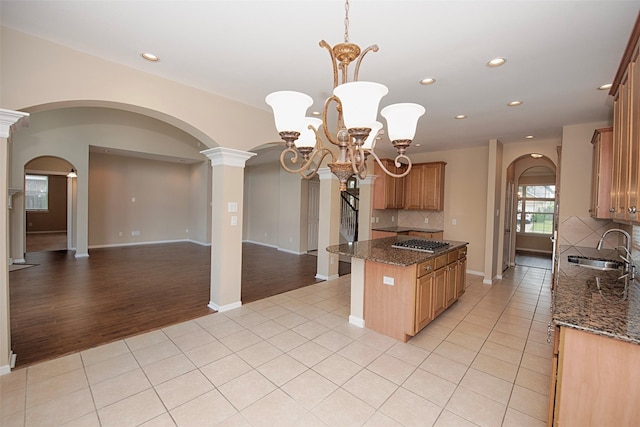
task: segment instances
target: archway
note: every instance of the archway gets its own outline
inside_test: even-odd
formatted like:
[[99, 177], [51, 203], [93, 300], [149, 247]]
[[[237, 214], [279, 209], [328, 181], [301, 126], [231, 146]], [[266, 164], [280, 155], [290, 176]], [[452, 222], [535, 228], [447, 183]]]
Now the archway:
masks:
[[26, 230], [23, 234], [25, 253], [34, 252], [73, 249], [75, 235], [73, 226], [76, 217], [75, 204], [75, 191], [74, 180], [77, 176], [73, 165], [64, 158], [53, 156], [40, 156], [29, 161], [24, 167], [25, 183], [25, 218]]
[[555, 192], [557, 179], [555, 164], [548, 157], [533, 153], [516, 158], [507, 168], [507, 175], [505, 195], [505, 223], [503, 240], [503, 256], [502, 271], [517, 264], [521, 264], [535, 267], [550, 268], [553, 253], [555, 233], [557, 229], [557, 201]]

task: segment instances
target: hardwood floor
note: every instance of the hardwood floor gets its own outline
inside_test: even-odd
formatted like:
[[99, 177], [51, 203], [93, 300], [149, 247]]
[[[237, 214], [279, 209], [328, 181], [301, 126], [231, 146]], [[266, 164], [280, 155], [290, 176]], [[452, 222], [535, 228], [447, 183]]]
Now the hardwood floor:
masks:
[[[17, 354], [16, 367], [24, 366], [205, 315], [213, 311], [208, 308], [210, 273], [210, 248], [187, 242], [155, 245], [130, 246], [114, 248], [91, 249], [89, 258], [75, 258], [72, 251], [61, 250], [27, 253], [26, 262], [37, 266], [11, 272], [9, 276], [12, 351]], [[310, 255], [294, 255], [259, 245], [244, 243], [243, 248], [242, 301], [246, 303], [315, 283], [316, 258]], [[341, 266], [342, 274], [348, 273], [348, 266]]]

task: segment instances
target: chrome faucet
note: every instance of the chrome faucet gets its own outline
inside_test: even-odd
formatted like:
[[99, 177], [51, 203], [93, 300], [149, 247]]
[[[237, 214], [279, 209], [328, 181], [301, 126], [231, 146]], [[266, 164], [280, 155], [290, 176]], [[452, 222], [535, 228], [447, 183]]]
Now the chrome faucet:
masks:
[[635, 267], [631, 255], [631, 237], [629, 233], [621, 229], [614, 228], [608, 230], [603, 233], [596, 247], [597, 250], [601, 250], [604, 240], [607, 235], [612, 232], [618, 232], [624, 235], [626, 239], [624, 246], [617, 246], [616, 250], [620, 248], [625, 249], [625, 256], [620, 255], [620, 257], [625, 263], [625, 275], [621, 277], [628, 277], [630, 274], [632, 279], [634, 278], [635, 274]]

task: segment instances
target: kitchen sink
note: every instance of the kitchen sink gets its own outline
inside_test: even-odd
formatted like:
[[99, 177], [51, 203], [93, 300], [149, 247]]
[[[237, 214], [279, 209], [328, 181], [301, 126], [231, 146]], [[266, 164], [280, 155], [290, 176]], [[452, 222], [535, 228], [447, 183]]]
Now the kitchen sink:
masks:
[[609, 270], [617, 270], [624, 267], [624, 263], [620, 261], [608, 259], [601, 258], [583, 257], [585, 256], [568, 255], [568, 262], [583, 267], [606, 271]]

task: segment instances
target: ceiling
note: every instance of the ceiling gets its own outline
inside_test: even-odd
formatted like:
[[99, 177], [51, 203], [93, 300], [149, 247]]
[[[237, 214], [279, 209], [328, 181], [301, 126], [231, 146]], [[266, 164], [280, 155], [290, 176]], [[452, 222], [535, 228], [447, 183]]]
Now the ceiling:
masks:
[[[365, 48], [376, 43], [381, 50], [366, 55], [358, 79], [376, 81], [387, 85], [390, 93], [383, 98], [380, 107], [397, 102], [417, 102], [427, 109], [420, 121], [411, 151], [430, 151], [484, 145], [491, 138], [507, 143], [527, 142], [526, 135], [534, 135], [533, 141], [560, 139], [563, 126], [611, 119], [612, 97], [596, 88], [613, 80], [640, 8], [640, 0], [564, 1], [461, 1], [351, 0], [349, 14], [349, 40]], [[158, 75], [270, 111], [263, 98], [270, 92], [287, 89], [305, 92], [315, 99], [310, 111], [320, 109], [332, 90], [331, 57], [317, 43], [324, 38], [331, 46], [343, 41], [345, 6], [342, 0], [306, 0], [284, 1], [265, 0], [153, 1], [149, 0], [71, 1], [22, 1], [0, 0], [0, 25], [144, 71]], [[485, 62], [495, 57], [504, 57], [508, 61], [499, 68], [488, 68]], [[161, 60], [153, 64], [140, 58], [143, 51], [155, 53]], [[436, 78], [436, 83], [426, 86], [418, 84], [424, 77]], [[509, 108], [506, 103], [517, 99], [524, 104]], [[468, 116], [463, 120], [453, 119], [458, 113]]]

